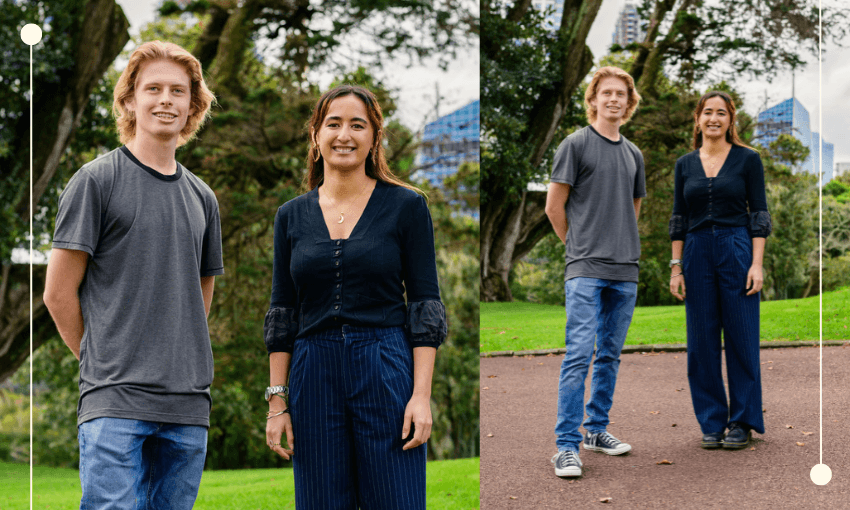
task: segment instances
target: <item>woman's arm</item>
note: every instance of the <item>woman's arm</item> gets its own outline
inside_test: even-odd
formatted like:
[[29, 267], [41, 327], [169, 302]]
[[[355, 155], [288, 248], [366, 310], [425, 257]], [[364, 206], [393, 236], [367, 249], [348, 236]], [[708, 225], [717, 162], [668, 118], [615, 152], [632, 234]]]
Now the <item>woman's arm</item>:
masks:
[[[269, 356], [270, 376], [270, 386], [287, 386], [294, 341], [299, 329], [296, 311], [297, 305], [297, 293], [290, 272], [290, 264], [292, 245], [286, 230], [287, 222], [283, 206], [276, 213], [274, 228], [274, 251], [271, 302], [264, 324], [264, 339]], [[286, 413], [271, 417], [288, 408], [288, 403], [279, 396], [274, 394], [269, 401], [269, 418], [266, 425], [267, 444], [275, 453], [287, 459], [293, 454], [294, 438], [290, 414]], [[284, 448], [280, 441], [285, 432], [289, 449]]]
[[752, 264], [748, 272], [745, 289], [749, 289], [747, 296], [759, 293], [763, 286], [763, 256], [766, 239], [763, 237], [754, 237], [752, 240], [753, 253]]
[[[669, 227], [669, 233], [672, 244], [672, 260], [681, 260], [683, 255], [683, 247], [687, 231], [688, 219], [688, 213], [684, 197], [684, 157], [676, 163], [674, 175], [674, 205]], [[683, 271], [683, 264], [672, 265], [669, 287], [670, 293], [682, 302], [686, 295]]]
[[[686, 295], [685, 284], [682, 265], [673, 265], [671, 269], [670, 291], [675, 297], [681, 301], [685, 299]], [[672, 260], [681, 260], [683, 252], [684, 241], [678, 240], [674, 240], [672, 243]]]
[[404, 424], [402, 431], [402, 439], [408, 438], [413, 424], [414, 436], [402, 446], [404, 450], [414, 448], [426, 442], [430, 436], [432, 424], [432, 417], [430, 404], [432, 377], [435, 362], [436, 348], [430, 347], [415, 347], [413, 351], [414, 371], [414, 383], [413, 394], [405, 409]]
[[[294, 452], [294, 436], [289, 412], [267, 419], [266, 431], [267, 441], [274, 452], [288, 460]], [[270, 386], [287, 386], [291, 359], [291, 352], [274, 352], [269, 355], [270, 365]], [[287, 402], [278, 395], [273, 395], [269, 401], [269, 416], [274, 415], [288, 408]], [[288, 448], [284, 448], [281, 440], [285, 432]]]

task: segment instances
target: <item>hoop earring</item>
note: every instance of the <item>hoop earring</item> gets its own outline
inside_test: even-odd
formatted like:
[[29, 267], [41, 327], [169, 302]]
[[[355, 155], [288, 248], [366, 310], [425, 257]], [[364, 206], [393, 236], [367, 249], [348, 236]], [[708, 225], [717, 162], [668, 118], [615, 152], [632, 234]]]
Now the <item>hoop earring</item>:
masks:
[[377, 147], [372, 148], [372, 155], [371, 157], [373, 164], [374, 169], [377, 171]]
[[313, 160], [315, 161], [313, 162], [318, 162], [321, 156], [321, 153], [317, 145], [314, 148], [316, 153]]

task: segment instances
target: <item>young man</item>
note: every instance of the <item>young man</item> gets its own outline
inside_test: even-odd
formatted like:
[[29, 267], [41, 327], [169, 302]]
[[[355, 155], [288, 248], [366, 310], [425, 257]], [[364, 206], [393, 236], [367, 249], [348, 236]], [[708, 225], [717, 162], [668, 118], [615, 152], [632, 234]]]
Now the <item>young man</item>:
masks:
[[[631, 117], [640, 99], [631, 77], [623, 70], [613, 67], [603, 67], [596, 72], [585, 96], [587, 116], [590, 124], [567, 137], [557, 150], [547, 197], [546, 212], [557, 235], [566, 245], [565, 291], [566, 295], [566, 354], [560, 371], [558, 414], [556, 428], [558, 453], [552, 458], [557, 476], [580, 476], [582, 464], [579, 457], [579, 442], [586, 449], [617, 456], [632, 449], [607, 433], [608, 415], [612, 402], [621, 351], [632, 316], [636, 299], [640, 251], [640, 239], [637, 227], [641, 198], [646, 195], [643, 159], [640, 151], [619, 133], [619, 127]], [[586, 377], [595, 345], [596, 350], [590, 399], [587, 403], [587, 419], [582, 423], [587, 433], [583, 438], [578, 429], [586, 410], [583, 402]]]
[[156, 41], [142, 44], [131, 57], [116, 86], [113, 108], [123, 146], [83, 166], [71, 179], [60, 197], [51, 257], [49, 261], [44, 299], [62, 338], [80, 362], [78, 429], [83, 508], [193, 508], [204, 465], [211, 403], [209, 387], [213, 379], [213, 362], [207, 319], [213, 295], [215, 275], [223, 274], [219, 211], [215, 195], [206, 184], [174, 160], [176, 148], [190, 140], [205, 119], [214, 97], [204, 82], [199, 61], [177, 45]]

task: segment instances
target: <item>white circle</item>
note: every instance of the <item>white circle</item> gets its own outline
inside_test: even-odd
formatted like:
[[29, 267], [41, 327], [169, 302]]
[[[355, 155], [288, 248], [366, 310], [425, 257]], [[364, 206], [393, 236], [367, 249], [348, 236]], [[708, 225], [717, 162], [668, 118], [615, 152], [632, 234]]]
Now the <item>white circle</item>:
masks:
[[828, 484], [831, 479], [832, 475], [832, 471], [827, 465], [823, 464], [817, 464], [812, 468], [810, 473], [810, 477], [815, 484], [820, 485], [824, 485]]
[[42, 37], [42, 32], [41, 28], [37, 25], [33, 24], [26, 24], [21, 30], [21, 38], [25, 44], [32, 46], [36, 44], [41, 41]]

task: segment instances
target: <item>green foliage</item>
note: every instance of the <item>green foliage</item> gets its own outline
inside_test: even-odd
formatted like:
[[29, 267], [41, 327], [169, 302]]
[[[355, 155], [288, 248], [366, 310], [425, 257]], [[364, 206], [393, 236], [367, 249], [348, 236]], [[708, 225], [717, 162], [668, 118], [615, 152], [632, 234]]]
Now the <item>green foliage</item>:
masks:
[[850, 203], [850, 185], [836, 180], [832, 180], [824, 186], [822, 192], [824, 196], [833, 196], [837, 202], [844, 204]]
[[24, 462], [28, 460], [29, 454], [29, 428], [30, 412], [29, 397], [0, 388], [0, 459], [7, 459], [18, 462]]
[[[557, 141], [548, 150], [541, 167], [532, 167], [528, 157], [536, 141], [527, 139], [527, 127], [542, 94], [559, 81], [559, 65], [556, 56], [564, 51], [557, 36], [543, 25], [543, 14], [535, 9], [528, 9], [517, 24], [502, 16], [508, 4], [499, 0], [491, 0], [482, 12], [482, 24], [484, 31], [481, 56], [481, 84], [482, 168], [481, 181], [483, 202], [497, 201], [506, 206], [519, 198], [529, 182], [545, 180], [549, 173], [550, 156], [564, 136], [555, 135]], [[583, 96], [576, 94], [571, 102], [563, 124], [567, 127], [583, 123]]]
[[564, 292], [564, 245], [553, 232], [545, 237], [532, 250], [526, 257], [513, 268], [509, 280], [511, 292], [515, 300], [541, 304], [558, 305], [563, 306], [565, 297]]

